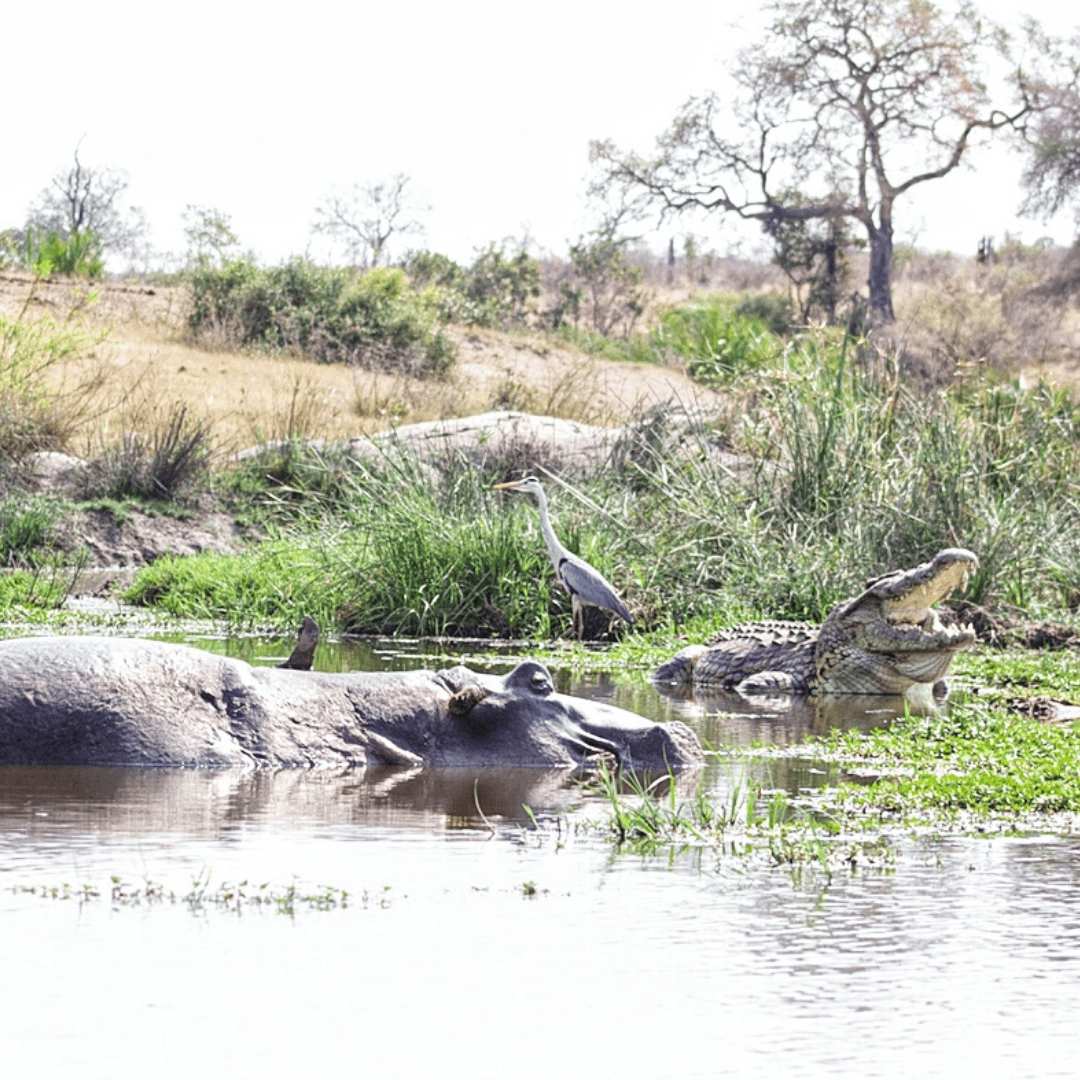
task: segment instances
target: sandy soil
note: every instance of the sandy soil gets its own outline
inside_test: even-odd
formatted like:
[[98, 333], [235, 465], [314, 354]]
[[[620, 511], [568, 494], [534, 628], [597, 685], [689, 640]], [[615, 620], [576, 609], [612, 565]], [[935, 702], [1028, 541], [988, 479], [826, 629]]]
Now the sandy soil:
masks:
[[80, 323], [88, 334], [108, 334], [79, 358], [52, 372], [53, 380], [69, 389], [97, 384], [95, 403], [71, 449], [78, 454], [115, 431], [148, 430], [179, 401], [211, 422], [216, 446], [225, 453], [264, 440], [295, 436], [346, 439], [387, 429], [391, 425], [471, 415], [494, 408], [509, 408], [612, 426], [654, 403], [676, 399], [688, 405], [707, 395], [679, 369], [601, 360], [552, 342], [542, 335], [451, 328], [459, 359], [444, 382], [419, 381], [292, 358], [216, 350], [191, 344], [185, 337], [183, 290], [117, 283], [95, 285], [89, 298], [86, 287], [59, 281], [34, 285], [27, 275], [0, 273], [0, 313]]

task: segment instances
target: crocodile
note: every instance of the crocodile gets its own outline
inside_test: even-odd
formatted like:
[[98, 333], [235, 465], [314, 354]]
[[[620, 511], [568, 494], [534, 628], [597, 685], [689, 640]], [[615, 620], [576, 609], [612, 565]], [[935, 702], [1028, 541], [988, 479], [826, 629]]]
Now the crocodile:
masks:
[[963, 548], [948, 548], [914, 569], [897, 571], [868, 580], [862, 593], [835, 606], [820, 626], [804, 622], [764, 621], [744, 624], [719, 632], [707, 644], [687, 646], [654, 672], [654, 683], [688, 684], [701, 689], [733, 689], [742, 694], [783, 693], [798, 695], [858, 694], [903, 695], [914, 701], [926, 702], [948, 691], [943, 679], [955, 653], [976, 643], [976, 633], [970, 625], [944, 626], [933, 606], [964, 586], [979, 564], [976, 555]]

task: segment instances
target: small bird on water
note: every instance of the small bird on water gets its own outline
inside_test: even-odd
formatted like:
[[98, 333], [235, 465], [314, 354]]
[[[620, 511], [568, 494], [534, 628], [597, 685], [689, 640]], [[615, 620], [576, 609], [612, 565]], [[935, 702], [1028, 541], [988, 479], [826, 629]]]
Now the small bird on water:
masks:
[[602, 608], [617, 615], [629, 624], [633, 625], [633, 617], [613, 587], [599, 571], [563, 546], [556, 536], [550, 521], [547, 499], [542, 485], [536, 477], [530, 476], [520, 480], [496, 484], [495, 489], [517, 491], [534, 495], [537, 499], [542, 534], [558, 580], [571, 595], [574, 626], [580, 640], [584, 632], [584, 618], [581, 608], [586, 604]]

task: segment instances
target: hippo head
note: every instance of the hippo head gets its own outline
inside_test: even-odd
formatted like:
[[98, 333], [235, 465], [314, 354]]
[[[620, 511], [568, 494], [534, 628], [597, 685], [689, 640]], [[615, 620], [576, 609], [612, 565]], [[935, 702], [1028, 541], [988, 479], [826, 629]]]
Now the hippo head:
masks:
[[501, 764], [508, 761], [552, 765], [583, 765], [603, 761], [626, 768], [665, 769], [702, 764], [702, 747], [693, 732], [683, 723], [658, 724], [617, 707], [557, 693], [549, 670], [537, 661], [525, 661], [504, 677], [480, 676], [461, 667], [440, 673], [440, 678], [453, 692], [447, 707], [448, 730], [442, 742], [443, 764]]

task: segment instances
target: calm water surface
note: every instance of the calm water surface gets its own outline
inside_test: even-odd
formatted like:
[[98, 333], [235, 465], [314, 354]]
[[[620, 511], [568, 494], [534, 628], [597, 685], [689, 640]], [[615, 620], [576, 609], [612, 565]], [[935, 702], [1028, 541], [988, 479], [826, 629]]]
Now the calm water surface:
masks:
[[[1074, 838], [899, 840], [895, 865], [823, 879], [700, 852], [648, 858], [621, 855], [574, 823], [603, 809], [566, 776], [534, 770], [371, 770], [364, 772], [251, 774], [109, 769], [0, 768], [0, 945], [6, 988], [0, 1018], [5, 1076], [265, 1076], [335, 1074], [385, 1076], [946, 1076], [1079, 1076], [1080, 846]], [[661, 720], [681, 716], [716, 744], [739, 745], [754, 737], [794, 742], [828, 719], [812, 714], [720, 715], [715, 704], [666, 699], [633, 679], [572, 682], [560, 672], [560, 689], [613, 702]], [[348, 908], [277, 910], [145, 900], [147, 881], [185, 895], [196, 881], [316, 891], [322, 884], [350, 892]], [[324, 668], [443, 666], [427, 649], [396, 643], [328, 651]], [[755, 778], [794, 791], [823, 782], [818, 769], [780, 764]], [[210, 647], [270, 663], [283, 643], [213, 642]], [[27, 888], [99, 885], [103, 899], [47, 899]], [[709, 769], [705, 781], [720, 793], [744, 778], [726, 763]], [[106, 898], [115, 875], [137, 900], [115, 904]], [[532, 830], [521, 804], [531, 805], [545, 826]], [[836, 721], [866, 725], [886, 718], [862, 715]]]

